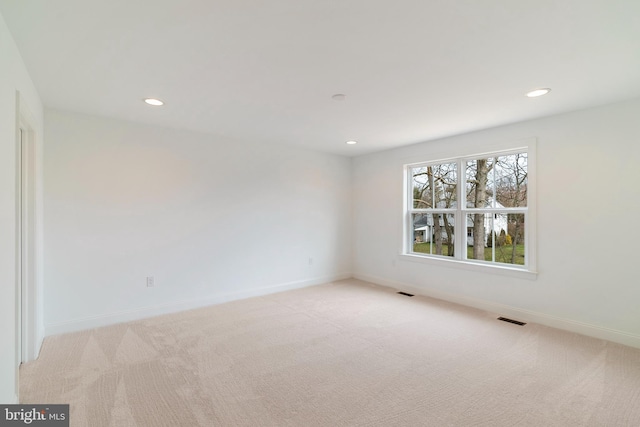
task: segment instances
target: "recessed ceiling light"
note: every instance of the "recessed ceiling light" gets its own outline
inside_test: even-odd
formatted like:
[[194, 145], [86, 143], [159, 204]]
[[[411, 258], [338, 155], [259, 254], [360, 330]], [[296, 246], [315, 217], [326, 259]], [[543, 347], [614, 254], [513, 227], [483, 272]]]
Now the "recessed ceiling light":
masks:
[[344, 94], [336, 94], [332, 96], [332, 99], [336, 101], [344, 101], [346, 97], [346, 95]]
[[146, 103], [153, 106], [160, 106], [164, 105], [164, 102], [158, 99], [152, 98], [148, 98], [144, 99], [145, 104]]
[[353, 145], [357, 144], [357, 141], [353, 140], [350, 140], [345, 143], [349, 145]]
[[540, 88], [531, 91], [526, 94], [527, 97], [537, 97], [548, 94], [551, 90], [550, 88]]

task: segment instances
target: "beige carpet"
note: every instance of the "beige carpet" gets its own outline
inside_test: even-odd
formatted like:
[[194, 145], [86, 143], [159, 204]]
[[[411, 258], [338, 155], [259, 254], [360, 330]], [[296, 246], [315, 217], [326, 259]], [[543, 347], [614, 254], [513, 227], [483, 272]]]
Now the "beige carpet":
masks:
[[26, 403], [71, 403], [71, 426], [481, 426], [640, 426], [640, 350], [536, 325], [519, 326], [495, 320], [495, 315], [432, 299], [396, 295], [394, 290], [350, 280], [271, 295], [125, 324], [46, 338], [39, 360], [21, 367], [21, 402]]

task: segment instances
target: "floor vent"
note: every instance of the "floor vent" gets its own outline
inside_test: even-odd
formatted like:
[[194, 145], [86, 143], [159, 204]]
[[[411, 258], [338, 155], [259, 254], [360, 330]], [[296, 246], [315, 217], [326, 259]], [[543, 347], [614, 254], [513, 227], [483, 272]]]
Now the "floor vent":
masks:
[[413, 294], [412, 294], [404, 292], [397, 292], [397, 294], [403, 295], [405, 296], [412, 297], [415, 295]]
[[499, 317], [498, 320], [504, 321], [510, 323], [511, 323], [522, 326], [527, 324], [526, 323], [511, 319], [503, 317]]

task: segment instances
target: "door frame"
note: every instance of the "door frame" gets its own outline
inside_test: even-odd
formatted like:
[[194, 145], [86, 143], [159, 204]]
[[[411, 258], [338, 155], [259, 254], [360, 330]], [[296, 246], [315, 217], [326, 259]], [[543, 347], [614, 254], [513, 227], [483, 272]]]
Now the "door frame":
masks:
[[31, 113], [19, 92], [16, 95], [16, 360], [18, 364], [36, 359], [38, 355], [38, 301], [39, 297], [38, 276], [38, 254], [39, 244], [37, 222], [37, 186], [37, 138], [35, 122]]

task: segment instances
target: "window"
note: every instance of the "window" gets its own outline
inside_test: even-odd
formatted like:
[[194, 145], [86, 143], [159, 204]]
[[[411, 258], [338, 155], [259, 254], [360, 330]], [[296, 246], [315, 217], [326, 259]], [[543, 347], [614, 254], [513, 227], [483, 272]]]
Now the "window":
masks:
[[405, 214], [405, 254], [425, 258], [456, 261], [468, 264], [534, 271], [532, 214], [530, 202], [533, 198], [531, 181], [533, 147], [528, 146], [506, 151], [498, 151], [443, 160], [432, 161], [405, 166], [407, 187]]

